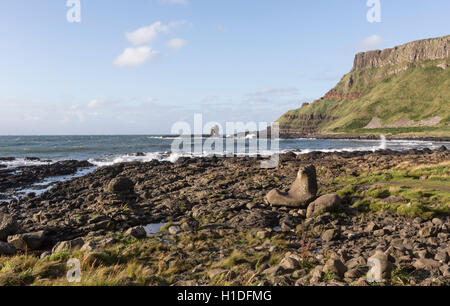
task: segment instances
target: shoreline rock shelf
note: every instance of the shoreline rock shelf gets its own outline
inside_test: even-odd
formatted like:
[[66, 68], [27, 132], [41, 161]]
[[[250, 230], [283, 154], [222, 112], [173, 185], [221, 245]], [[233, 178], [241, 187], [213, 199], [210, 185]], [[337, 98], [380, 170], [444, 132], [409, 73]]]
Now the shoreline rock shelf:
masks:
[[[75, 256], [85, 256], [101, 261], [104, 266], [117, 265], [125, 270], [131, 259], [149, 271], [141, 277], [117, 279], [118, 284], [138, 284], [139, 279], [146, 279], [145, 284], [162, 284], [225, 285], [221, 273], [233, 273], [233, 285], [246, 285], [251, 277], [253, 284], [268, 285], [367, 285], [368, 260], [374, 258], [383, 261], [383, 284], [424, 285], [449, 283], [450, 243], [449, 191], [445, 179], [450, 173], [450, 152], [442, 148], [434, 151], [428, 150], [324, 153], [316, 152], [302, 155], [284, 154], [279, 169], [260, 169], [260, 160], [249, 158], [215, 158], [181, 159], [175, 164], [166, 162], [126, 163], [100, 168], [82, 177], [59, 183], [44, 193], [0, 203], [0, 267], [23, 253], [40, 258], [66, 251]], [[148, 236], [144, 227], [148, 224], [164, 224], [159, 232]], [[0, 286], [13, 277], [2, 270], [0, 274]], [[29, 284], [42, 284], [37, 271]], [[150, 278], [160, 270], [160, 279]], [[64, 280], [65, 272], [54, 278]], [[275, 197], [275, 201], [267, 195], [269, 190]]]

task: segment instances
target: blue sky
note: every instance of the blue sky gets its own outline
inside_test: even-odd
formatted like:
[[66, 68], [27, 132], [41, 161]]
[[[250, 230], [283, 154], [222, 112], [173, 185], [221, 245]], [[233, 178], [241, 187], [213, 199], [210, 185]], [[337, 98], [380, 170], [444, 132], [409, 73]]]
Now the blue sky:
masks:
[[368, 23], [366, 16], [368, 9], [365, 0], [332, 1], [264, 0], [81, 0], [81, 23], [69, 23], [66, 17], [67, 11], [66, 0], [1, 0], [0, 5], [0, 107], [1, 111], [0, 134], [148, 134], [169, 133], [172, 125], [179, 120], [191, 122], [195, 113], [202, 113], [205, 121], [258, 121], [272, 122], [287, 110], [299, 107], [303, 101], [311, 101], [322, 96], [338, 82], [341, 76], [351, 69], [355, 52], [390, 47], [418, 39], [448, 35], [450, 2], [446, 0], [421, 1], [417, 0], [381, 0], [381, 23]]

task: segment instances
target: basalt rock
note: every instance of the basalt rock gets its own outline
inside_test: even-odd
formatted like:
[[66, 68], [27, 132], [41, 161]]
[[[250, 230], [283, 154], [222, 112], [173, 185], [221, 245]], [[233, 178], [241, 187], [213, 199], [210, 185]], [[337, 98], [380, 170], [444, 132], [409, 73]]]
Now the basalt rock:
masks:
[[322, 196], [313, 202], [308, 206], [306, 215], [308, 219], [309, 218], [323, 212], [331, 212], [339, 208], [341, 204], [342, 201], [338, 195], [334, 194], [328, 194], [330, 195], [326, 195]]
[[134, 191], [134, 184], [131, 180], [126, 177], [118, 177], [110, 181], [106, 190], [108, 192], [116, 194], [124, 194], [133, 193]]
[[43, 245], [45, 241], [46, 235], [45, 236], [45, 231], [37, 231], [39, 232], [34, 232], [22, 234], [11, 236], [8, 237], [8, 243], [12, 244], [16, 249], [24, 251], [31, 250], [36, 250], [40, 249]]
[[2, 213], [0, 211], [0, 241], [6, 241], [7, 237], [16, 233], [18, 229], [18, 225], [15, 219], [11, 215]]
[[318, 188], [317, 184], [316, 169], [312, 164], [310, 166], [300, 169], [298, 173], [297, 178], [292, 185], [290, 189], [287, 193], [280, 191], [276, 189], [271, 191], [266, 197], [267, 201], [274, 206], [301, 207], [305, 207], [312, 201], [316, 198]]

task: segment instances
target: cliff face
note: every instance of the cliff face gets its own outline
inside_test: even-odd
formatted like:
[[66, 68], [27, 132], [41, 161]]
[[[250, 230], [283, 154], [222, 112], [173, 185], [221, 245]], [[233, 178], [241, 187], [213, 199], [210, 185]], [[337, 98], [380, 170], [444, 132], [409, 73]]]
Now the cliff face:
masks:
[[360, 53], [355, 56], [354, 65], [352, 71], [369, 68], [379, 68], [387, 66], [391, 66], [408, 63], [415, 63], [426, 60], [444, 59], [450, 56], [450, 35], [443, 37], [412, 42], [393, 48], [382, 50], [378, 50]]
[[[315, 101], [296, 110], [289, 111], [278, 120], [281, 134], [291, 136], [310, 136], [316, 134], [335, 132], [354, 132], [365, 127], [371, 127], [370, 122], [376, 119], [378, 128], [391, 127], [404, 127], [399, 123], [406, 122], [408, 127], [422, 126], [422, 122], [432, 122], [434, 126], [447, 126], [450, 122], [450, 64], [450, 35], [442, 37], [416, 41], [393, 48], [360, 53], [355, 56], [354, 63], [352, 70], [342, 78], [340, 82], [320, 99]], [[437, 122], [429, 119], [438, 117], [443, 120]]]

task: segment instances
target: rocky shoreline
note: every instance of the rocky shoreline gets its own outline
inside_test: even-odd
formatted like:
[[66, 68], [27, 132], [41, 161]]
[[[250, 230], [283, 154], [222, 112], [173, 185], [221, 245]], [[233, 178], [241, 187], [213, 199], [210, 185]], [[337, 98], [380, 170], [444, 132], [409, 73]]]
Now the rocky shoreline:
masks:
[[[321, 139], [344, 140], [379, 140], [381, 135], [367, 134], [315, 134], [311, 135], [299, 134], [287, 133], [285, 134], [281, 134], [280, 137], [282, 139], [296, 139], [300, 138], [311, 139]], [[420, 141], [448, 142], [450, 142], [450, 137], [421, 136], [406, 136], [386, 135], [386, 140], [397, 140]]]
[[[99, 168], [85, 176], [54, 184], [52, 189], [38, 195], [31, 193], [23, 198], [0, 202], [0, 284], [45, 284], [64, 283], [64, 260], [69, 256], [79, 257], [88, 262], [94, 257], [103, 264], [97, 267], [103, 273], [91, 271], [87, 283], [96, 277], [122, 285], [141, 284], [143, 279], [136, 276], [120, 278], [120, 273], [113, 277], [105, 271], [112, 267], [129, 267], [131, 263], [140, 265], [145, 285], [367, 285], [368, 259], [375, 258], [382, 263], [383, 284], [408, 285], [449, 285], [450, 227], [448, 178], [450, 174], [450, 152], [444, 146], [438, 150], [425, 150], [325, 153], [317, 152], [301, 155], [289, 153], [280, 156], [280, 166], [276, 169], [262, 169], [259, 164], [264, 158], [181, 158], [175, 163], [155, 161], [144, 163], [127, 163]], [[322, 206], [309, 213], [307, 207], [290, 208], [270, 206], [265, 198], [271, 189], [287, 190], [296, 177], [299, 168], [311, 165], [317, 169], [318, 197], [333, 194], [339, 198], [339, 204]], [[73, 174], [79, 169], [91, 166], [88, 162], [69, 161], [48, 165], [21, 168], [19, 173], [0, 168], [0, 192], [18, 184], [26, 187], [49, 176]], [[42, 264], [59, 267], [59, 271], [45, 277], [37, 273], [29, 280], [14, 282], [20, 273], [15, 270], [2, 269], [24, 253], [35, 257], [36, 270]], [[161, 231], [149, 236], [144, 227], [148, 224], [166, 224]]]

